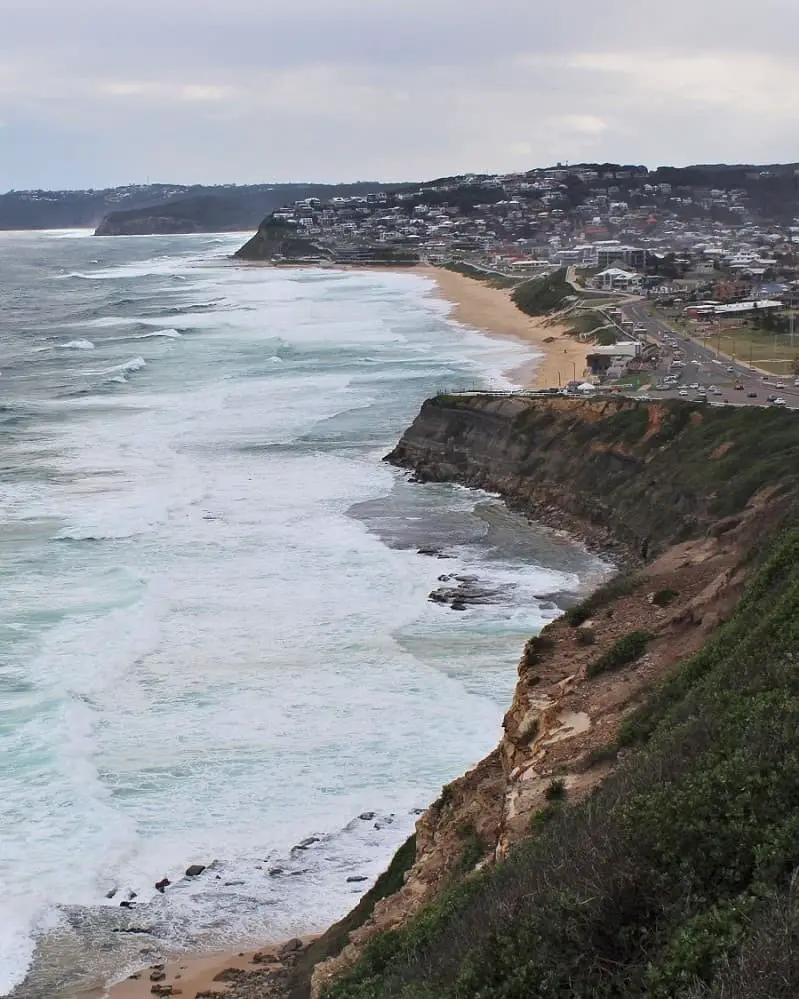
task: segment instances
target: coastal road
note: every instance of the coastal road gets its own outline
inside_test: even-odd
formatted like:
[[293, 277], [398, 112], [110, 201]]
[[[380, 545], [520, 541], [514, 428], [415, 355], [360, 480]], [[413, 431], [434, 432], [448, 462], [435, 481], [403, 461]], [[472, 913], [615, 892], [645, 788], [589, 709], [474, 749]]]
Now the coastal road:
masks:
[[[722, 396], [710, 396], [711, 401], [727, 400], [736, 404], [765, 405], [769, 395], [781, 396], [791, 408], [799, 408], [799, 387], [794, 387], [792, 376], [784, 378], [774, 375], [764, 376], [746, 365], [717, 355], [713, 349], [685, 336], [659, 318], [650, 315], [645, 300], [637, 300], [621, 305], [624, 316], [646, 331], [647, 337], [662, 346], [664, 363], [658, 371], [658, 378], [663, 378], [677, 349], [683, 362], [681, 387], [698, 383], [706, 389], [713, 385], [722, 390]], [[743, 391], [733, 389], [736, 380], [744, 385]], [[670, 348], [668, 341], [678, 341], [678, 348]]]

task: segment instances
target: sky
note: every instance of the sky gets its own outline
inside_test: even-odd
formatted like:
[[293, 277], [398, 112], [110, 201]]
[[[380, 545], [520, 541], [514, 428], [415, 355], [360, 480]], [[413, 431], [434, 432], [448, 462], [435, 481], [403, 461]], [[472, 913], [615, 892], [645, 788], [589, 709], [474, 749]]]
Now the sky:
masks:
[[607, 161], [656, 165], [702, 162], [774, 162], [799, 160], [799, 6], [798, 0], [643, 0], [213, 0], [0, 0], [0, 189], [101, 187], [150, 181], [190, 183], [386, 180], [419, 180], [466, 172], [509, 172], [562, 162]]

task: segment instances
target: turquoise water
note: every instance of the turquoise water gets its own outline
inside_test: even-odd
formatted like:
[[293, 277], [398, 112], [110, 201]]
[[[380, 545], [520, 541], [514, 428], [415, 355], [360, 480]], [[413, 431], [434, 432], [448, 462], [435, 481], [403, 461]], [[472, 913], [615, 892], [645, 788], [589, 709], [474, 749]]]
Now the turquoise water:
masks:
[[[322, 926], [348, 909], [364, 886], [346, 883], [352, 873], [373, 878], [441, 786], [494, 747], [523, 640], [558, 612], [550, 594], [573, 589], [601, 567], [590, 556], [546, 532], [529, 530], [492, 498], [453, 487], [413, 485], [380, 461], [428, 395], [439, 389], [496, 383], [526, 355], [451, 322], [428, 281], [411, 274], [268, 270], [229, 262], [238, 237], [98, 238], [56, 234], [0, 234], [0, 425], [2, 429], [0, 655], [0, 992], [46, 997], [123, 972], [167, 948], [240, 945]], [[426, 600], [441, 574], [469, 573], [498, 590], [497, 602], [458, 613]], [[187, 864], [215, 864], [200, 879], [181, 879]], [[429, 558], [416, 552], [429, 543], [445, 547], [449, 559]], [[162, 896], [153, 884], [166, 875], [173, 883]], [[133, 926], [148, 934], [113, 933]], [[135, 892], [133, 909], [118, 905]]]

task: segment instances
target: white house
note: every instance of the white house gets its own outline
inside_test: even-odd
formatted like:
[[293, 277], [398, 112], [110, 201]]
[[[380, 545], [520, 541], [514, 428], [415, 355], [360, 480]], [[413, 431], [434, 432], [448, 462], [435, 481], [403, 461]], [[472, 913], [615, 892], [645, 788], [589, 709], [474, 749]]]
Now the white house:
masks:
[[615, 267], [610, 267], [598, 274], [595, 280], [597, 288], [605, 291], [640, 292], [642, 281], [641, 275]]

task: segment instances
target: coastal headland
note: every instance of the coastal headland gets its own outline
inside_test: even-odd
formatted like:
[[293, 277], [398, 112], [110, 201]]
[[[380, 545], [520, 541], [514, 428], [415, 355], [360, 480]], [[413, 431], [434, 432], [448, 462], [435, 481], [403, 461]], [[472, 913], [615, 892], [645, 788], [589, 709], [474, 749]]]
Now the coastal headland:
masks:
[[[795, 932], [791, 880], [798, 861], [791, 829], [799, 806], [793, 739], [799, 721], [793, 648], [799, 612], [799, 423], [789, 410], [712, 407], [678, 401], [504, 397], [473, 395], [430, 398], [387, 459], [422, 481], [454, 482], [499, 492], [512, 507], [601, 548], [619, 563], [620, 574], [529, 641], [521, 653], [518, 684], [496, 749], [470, 772], [446, 785], [367, 902], [281, 965], [278, 977], [247, 967], [226, 974], [221, 959], [210, 994], [351, 999], [420, 996], [595, 996], [616, 988], [628, 996], [710, 997], [756, 976], [776, 996], [788, 996], [797, 982], [791, 947], [769, 944]], [[114, 992], [121, 999], [146, 993]]]

